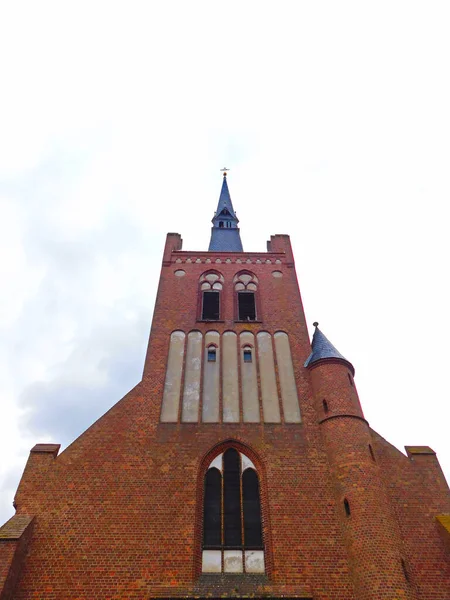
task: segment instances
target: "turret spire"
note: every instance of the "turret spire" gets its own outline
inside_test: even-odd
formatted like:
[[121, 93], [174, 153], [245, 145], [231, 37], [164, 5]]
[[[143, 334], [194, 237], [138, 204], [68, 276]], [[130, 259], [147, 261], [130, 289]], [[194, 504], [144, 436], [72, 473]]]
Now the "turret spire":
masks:
[[211, 237], [208, 251], [241, 252], [243, 251], [238, 225], [239, 221], [236, 215], [232, 204], [227, 182], [227, 173], [228, 169], [223, 168], [223, 181], [220, 195], [217, 210], [212, 220], [213, 226], [211, 230]]
[[303, 366], [308, 367], [319, 361], [330, 360], [338, 360], [346, 363], [354, 375], [354, 367], [334, 346], [318, 328], [318, 322], [313, 323], [315, 330], [312, 341], [312, 352]]

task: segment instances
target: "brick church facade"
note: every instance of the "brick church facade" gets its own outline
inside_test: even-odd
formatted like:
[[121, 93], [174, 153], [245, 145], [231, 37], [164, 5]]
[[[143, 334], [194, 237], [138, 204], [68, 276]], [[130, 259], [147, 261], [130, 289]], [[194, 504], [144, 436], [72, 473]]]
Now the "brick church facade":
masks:
[[145, 600], [153, 598], [297, 598], [313, 600], [450, 600], [450, 493], [435, 454], [428, 446], [406, 447], [407, 457], [370, 428], [361, 408], [351, 363], [341, 355], [316, 325], [313, 340], [309, 340], [289, 236], [272, 235], [264, 253], [244, 252], [225, 173], [208, 251], [183, 251], [180, 234], [167, 234], [157, 298], [142, 381], [59, 455], [58, 444], [38, 444], [32, 449], [14, 500], [16, 513], [0, 530], [0, 600]]

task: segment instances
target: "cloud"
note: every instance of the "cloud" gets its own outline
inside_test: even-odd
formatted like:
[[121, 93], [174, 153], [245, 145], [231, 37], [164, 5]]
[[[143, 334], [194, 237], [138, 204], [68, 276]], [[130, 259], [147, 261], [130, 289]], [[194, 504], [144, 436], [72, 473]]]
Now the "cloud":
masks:
[[64, 447], [72, 441], [116, 402], [140, 380], [142, 372], [143, 352], [145, 347], [147, 318], [124, 319], [122, 311], [114, 310], [105, 316], [105, 323], [114, 323], [114, 329], [102, 330], [101, 326], [95, 328], [83, 339], [76, 339], [71, 342], [74, 349], [66, 360], [53, 367], [50, 381], [33, 382], [24, 389], [19, 399], [19, 406], [25, 411], [21, 424], [27, 435], [31, 434], [37, 441], [48, 438], [60, 442]]

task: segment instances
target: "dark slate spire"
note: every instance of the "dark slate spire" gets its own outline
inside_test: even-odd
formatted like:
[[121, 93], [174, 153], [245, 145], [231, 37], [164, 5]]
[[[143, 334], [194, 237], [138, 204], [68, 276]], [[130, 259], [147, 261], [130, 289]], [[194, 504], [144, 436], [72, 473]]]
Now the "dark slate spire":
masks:
[[224, 173], [222, 187], [219, 199], [217, 210], [212, 220], [213, 226], [211, 230], [211, 237], [208, 251], [242, 252], [243, 249], [238, 226], [238, 220], [234, 211], [227, 183], [227, 174], [225, 169]]
[[354, 367], [331, 343], [323, 333], [319, 330], [317, 321], [314, 323], [315, 329], [312, 341], [312, 352], [303, 366], [308, 367], [319, 361], [327, 360], [338, 360], [344, 362], [351, 370], [354, 375]]

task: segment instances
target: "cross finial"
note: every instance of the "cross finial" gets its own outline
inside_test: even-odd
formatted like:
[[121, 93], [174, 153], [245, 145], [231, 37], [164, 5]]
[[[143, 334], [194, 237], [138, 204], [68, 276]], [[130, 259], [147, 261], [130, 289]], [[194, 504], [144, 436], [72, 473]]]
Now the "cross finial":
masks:
[[225, 167], [220, 170], [224, 173], [223, 174], [224, 179], [227, 175], [227, 171], [229, 171], [229, 169]]

